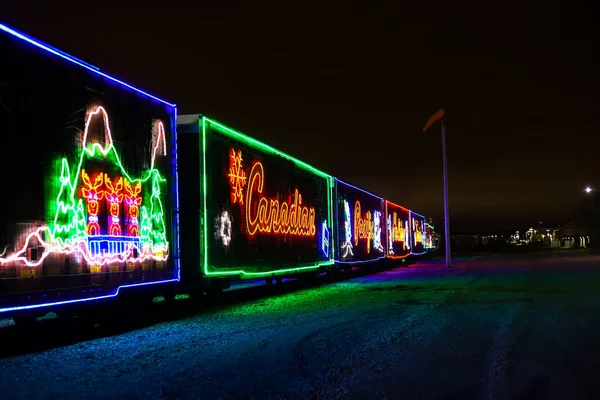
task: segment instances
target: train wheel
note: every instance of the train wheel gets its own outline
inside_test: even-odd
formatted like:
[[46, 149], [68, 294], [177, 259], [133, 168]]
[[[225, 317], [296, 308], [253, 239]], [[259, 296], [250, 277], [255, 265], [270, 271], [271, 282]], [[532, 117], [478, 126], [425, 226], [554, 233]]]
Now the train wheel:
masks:
[[21, 314], [13, 316], [13, 320], [17, 326], [25, 328], [29, 328], [34, 326], [36, 324], [37, 318], [35, 315], [24, 314]]
[[223, 289], [216, 287], [209, 287], [207, 288], [206, 289], [205, 294], [207, 298], [212, 299], [219, 297], [223, 292]]
[[305, 273], [300, 275], [299, 274], [299, 279], [304, 285], [313, 286], [317, 285], [319, 282], [318, 278], [316, 273]]
[[54, 312], [56, 313], [56, 314], [59, 319], [67, 321], [72, 319], [74, 315], [74, 312], [70, 310], [58, 310]]
[[176, 296], [177, 295], [173, 292], [165, 292], [167, 293], [163, 293], [163, 298], [164, 296], [165, 301], [170, 303], [174, 301]]
[[204, 290], [200, 287], [193, 287], [189, 292], [189, 298], [193, 304], [198, 305], [203, 305], [206, 301], [205, 294]]
[[326, 275], [327, 279], [331, 281], [335, 281], [339, 276], [340, 272], [338, 269], [334, 268], [330, 268], [329, 270], [328, 268]]

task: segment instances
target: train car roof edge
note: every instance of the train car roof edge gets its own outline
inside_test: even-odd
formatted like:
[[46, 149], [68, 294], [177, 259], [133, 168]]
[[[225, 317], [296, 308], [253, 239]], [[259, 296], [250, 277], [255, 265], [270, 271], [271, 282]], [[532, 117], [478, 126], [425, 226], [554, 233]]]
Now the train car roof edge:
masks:
[[51, 46], [44, 43], [39, 40], [29, 36], [10, 27], [0, 22], [0, 31], [3, 31], [30, 44], [73, 63], [107, 79], [126, 87], [140, 94], [169, 106], [175, 108], [176, 104], [168, 102], [140, 89], [129, 84], [103, 72], [99, 68], [77, 58]]
[[335, 180], [336, 182], [340, 182], [345, 185], [346, 185], [370, 195], [379, 199], [383, 201], [387, 200], [386, 199], [371, 192], [355, 185], [344, 181], [336, 177], [335, 176]]
[[325, 179], [333, 179], [334, 176], [314, 167], [311, 165], [299, 159], [273, 147], [265, 143], [246, 134], [240, 132], [235, 129], [215, 120], [205, 116], [199, 117], [204, 121], [206, 121], [222, 130], [226, 131], [230, 136], [235, 137], [247, 143], [253, 147], [259, 148], [263, 148], [262, 151], [269, 151], [276, 155], [289, 160], [298, 165]]

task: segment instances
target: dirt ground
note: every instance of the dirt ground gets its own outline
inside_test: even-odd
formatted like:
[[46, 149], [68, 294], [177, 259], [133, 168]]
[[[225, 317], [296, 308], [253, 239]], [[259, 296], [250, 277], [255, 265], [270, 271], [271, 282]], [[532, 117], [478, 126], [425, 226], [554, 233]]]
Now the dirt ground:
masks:
[[292, 282], [284, 283], [279, 292], [271, 293], [264, 286], [225, 293], [219, 305], [200, 310], [188, 300], [180, 300], [171, 305], [159, 302], [145, 312], [112, 323], [93, 326], [54, 319], [40, 320], [38, 330], [25, 333], [6, 322], [0, 331], [0, 399], [274, 399], [519, 398], [600, 398], [600, 257], [568, 252], [527, 256], [460, 259], [455, 265], [460, 268], [449, 272], [436, 262], [361, 276], [316, 287], [299, 287]]

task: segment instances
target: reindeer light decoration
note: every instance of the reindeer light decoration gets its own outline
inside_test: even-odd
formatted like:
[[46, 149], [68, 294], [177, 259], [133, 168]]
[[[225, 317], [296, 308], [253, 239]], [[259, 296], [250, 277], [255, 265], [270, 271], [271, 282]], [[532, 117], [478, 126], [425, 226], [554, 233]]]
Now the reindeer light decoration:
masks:
[[141, 182], [138, 182], [132, 185], [126, 178], [124, 184], [125, 190], [127, 194], [125, 198], [125, 210], [127, 230], [127, 235], [133, 237], [139, 237], [139, 211], [142, 201], [142, 197], [139, 196], [142, 188]]
[[122, 232], [120, 217], [121, 209], [120, 205], [122, 202], [124, 196], [122, 192], [123, 188], [123, 178], [119, 176], [116, 180], [114, 186], [109, 176], [105, 173], [105, 183], [107, 190], [105, 195], [109, 208], [108, 231], [109, 235], [116, 236], [121, 236]]
[[87, 230], [88, 235], [100, 235], [100, 227], [98, 217], [100, 201], [101, 201], [104, 195], [104, 190], [101, 189], [104, 177], [102, 174], [98, 174], [94, 179], [94, 183], [92, 184], [89, 176], [84, 169], [82, 169], [81, 176], [84, 186], [82, 189], [83, 196], [86, 202], [87, 206], [88, 219]]

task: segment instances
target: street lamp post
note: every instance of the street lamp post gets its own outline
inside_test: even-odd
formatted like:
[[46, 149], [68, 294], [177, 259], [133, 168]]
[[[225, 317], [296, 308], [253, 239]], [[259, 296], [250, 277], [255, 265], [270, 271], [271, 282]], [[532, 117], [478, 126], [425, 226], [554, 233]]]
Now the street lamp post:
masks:
[[588, 186], [585, 189], [586, 194], [592, 197], [591, 200], [591, 204], [592, 234], [591, 247], [595, 248], [596, 243], [595, 240], [596, 215], [596, 206], [595, 202], [596, 202], [595, 194], [592, 188]]
[[446, 142], [445, 127], [443, 122], [444, 110], [441, 109], [431, 116], [422, 131], [424, 132], [436, 121], [440, 120], [441, 124], [442, 142], [443, 172], [444, 200], [444, 217], [445, 239], [445, 258], [446, 268], [450, 268], [451, 264], [451, 246], [449, 222], [449, 212], [448, 189], [447, 157], [446, 148]]

